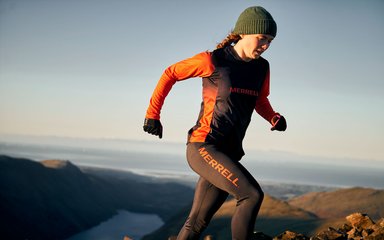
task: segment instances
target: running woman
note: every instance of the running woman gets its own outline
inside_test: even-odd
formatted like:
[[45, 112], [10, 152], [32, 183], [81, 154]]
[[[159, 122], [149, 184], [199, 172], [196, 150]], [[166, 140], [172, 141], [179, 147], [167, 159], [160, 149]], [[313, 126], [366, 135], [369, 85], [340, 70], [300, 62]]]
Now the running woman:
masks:
[[247, 240], [251, 239], [257, 215], [263, 199], [263, 192], [257, 181], [253, 177], [239, 161], [244, 155], [242, 142], [254, 110], [272, 125], [270, 130], [285, 131], [287, 126], [285, 118], [273, 110], [268, 98], [270, 91], [270, 73], [268, 61], [260, 56], [268, 49], [277, 32], [277, 25], [269, 12], [260, 6], [254, 6], [246, 9], [241, 13], [232, 32], [211, 52], [203, 52], [170, 66], [164, 71], [153, 93], [146, 113], [143, 130], [162, 139], [163, 128], [160, 119], [160, 113], [165, 99], [174, 84], [179, 81], [195, 77], [202, 77], [202, 100], [201, 109], [196, 124], [188, 131], [187, 154], [187, 160], [191, 168], [200, 176], [195, 189], [195, 194], [190, 214], [178, 235], [177, 240], [194, 239], [199, 239], [202, 232], [207, 226], [213, 216], [230, 194], [237, 200], [236, 209], [231, 222], [232, 240]]

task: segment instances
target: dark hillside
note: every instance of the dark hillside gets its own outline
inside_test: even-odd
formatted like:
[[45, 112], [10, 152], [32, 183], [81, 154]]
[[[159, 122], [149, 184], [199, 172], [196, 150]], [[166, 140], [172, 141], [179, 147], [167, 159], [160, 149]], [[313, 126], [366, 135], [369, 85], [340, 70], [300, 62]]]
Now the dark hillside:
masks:
[[113, 216], [120, 209], [137, 212], [148, 212], [157, 214], [166, 221], [180, 207], [191, 199], [193, 193], [191, 189], [178, 184], [149, 182], [149, 180], [143, 181], [142, 177], [135, 178], [133, 174], [128, 178], [121, 178], [122, 172], [116, 173], [117, 178], [113, 175], [97, 174], [98, 171], [84, 172], [70, 162], [53, 160], [38, 162], [25, 159], [13, 158], [6, 156], [0, 156], [0, 235], [2, 239], [37, 239], [41, 240], [48, 239], [64, 239], [72, 235], [95, 225]]
[[177, 183], [157, 181], [148, 177], [141, 176], [131, 173], [127, 173], [123, 171], [113, 170], [82, 168], [84, 172], [98, 188], [98, 192], [109, 195], [109, 201], [112, 202], [116, 209], [123, 209], [134, 212], [147, 213], [153, 213], [158, 215], [165, 221], [175, 214], [175, 212], [182, 208], [190, 202], [193, 196], [193, 190], [183, 185]]
[[42, 164], [28, 160], [22, 159], [18, 159], [2, 156], [0, 159], [0, 176], [1, 228], [1, 235], [14, 239], [60, 239], [61, 235], [67, 236], [80, 230], [93, 226], [108, 216], [115, 214], [115, 209], [106, 203], [105, 198], [100, 198], [95, 188], [88, 177], [84, 175], [81, 171], [69, 162], [65, 162], [59, 167], [46, 167]]

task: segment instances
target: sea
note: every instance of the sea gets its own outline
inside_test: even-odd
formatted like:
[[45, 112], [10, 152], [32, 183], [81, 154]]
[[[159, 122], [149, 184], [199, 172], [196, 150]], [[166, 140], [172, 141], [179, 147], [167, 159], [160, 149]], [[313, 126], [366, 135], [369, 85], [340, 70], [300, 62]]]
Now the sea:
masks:
[[[52, 159], [61, 160], [67, 160], [80, 167], [93, 167], [123, 170], [154, 178], [172, 180], [193, 185], [198, 177], [189, 167], [185, 158], [185, 144], [169, 142], [154, 142], [130, 140], [108, 139], [89, 139], [37, 136], [0, 136], [0, 155], [29, 159], [37, 161]], [[241, 162], [261, 184], [265, 182], [279, 184], [296, 184], [342, 188], [353, 187], [362, 187], [380, 189], [384, 189], [384, 161], [375, 161], [356, 159], [342, 159], [307, 156], [284, 152], [249, 150]], [[120, 210], [117, 215], [95, 227], [72, 237], [66, 240], [82, 240], [95, 239], [102, 240], [123, 239], [122, 234], [129, 232], [134, 236], [128, 236], [136, 240], [158, 228], [164, 223], [157, 215], [134, 213]]]

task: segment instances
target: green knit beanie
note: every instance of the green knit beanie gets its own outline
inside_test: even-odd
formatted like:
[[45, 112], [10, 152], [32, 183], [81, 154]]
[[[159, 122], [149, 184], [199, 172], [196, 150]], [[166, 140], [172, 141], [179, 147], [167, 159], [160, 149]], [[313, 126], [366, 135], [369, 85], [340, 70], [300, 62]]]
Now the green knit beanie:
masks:
[[240, 15], [236, 23], [233, 33], [238, 34], [266, 34], [270, 35], [274, 37], [276, 36], [277, 29], [277, 25], [269, 12], [262, 7], [258, 6], [253, 6], [255, 7], [250, 7], [244, 10]]

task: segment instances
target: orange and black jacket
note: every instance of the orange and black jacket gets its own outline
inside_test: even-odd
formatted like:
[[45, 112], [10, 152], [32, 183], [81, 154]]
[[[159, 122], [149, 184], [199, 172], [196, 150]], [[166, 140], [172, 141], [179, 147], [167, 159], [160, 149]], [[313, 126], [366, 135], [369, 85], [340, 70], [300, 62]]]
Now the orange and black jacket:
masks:
[[268, 99], [270, 82], [269, 73], [269, 65], [268, 61], [261, 57], [257, 59], [246, 62], [240, 59], [234, 52], [233, 47], [225, 47], [227, 48], [217, 49], [212, 52], [203, 52], [170, 66], [165, 70], [158, 83], [154, 91], [145, 118], [160, 119], [160, 112], [165, 99], [174, 84], [179, 81], [194, 77], [202, 77], [203, 85], [203, 99], [199, 116], [195, 126], [189, 131], [188, 138], [188, 142], [204, 142], [214, 144], [220, 149], [239, 160], [244, 154], [242, 143], [247, 128], [250, 122], [252, 114], [254, 110], [265, 119], [270, 122], [272, 118], [276, 113], [271, 106]]

